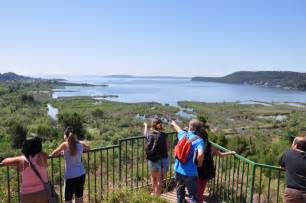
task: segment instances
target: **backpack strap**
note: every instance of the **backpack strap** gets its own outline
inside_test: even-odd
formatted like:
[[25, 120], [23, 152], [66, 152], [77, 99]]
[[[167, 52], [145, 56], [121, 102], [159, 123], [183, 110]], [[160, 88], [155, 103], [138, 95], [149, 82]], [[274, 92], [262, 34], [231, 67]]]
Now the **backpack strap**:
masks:
[[158, 140], [159, 135], [160, 137], [160, 132], [154, 131], [150, 131], [152, 132], [149, 132], [147, 139], [149, 142], [149, 137], [150, 135], [153, 139], [153, 145], [151, 149], [151, 150], [155, 148], [157, 144]]
[[184, 129], [184, 131], [183, 136], [180, 138], [186, 137], [188, 140], [187, 133]]
[[196, 135], [191, 139], [189, 139], [191, 143], [195, 141], [200, 138], [200, 137]]
[[153, 144], [152, 149], [155, 148], [156, 144], [157, 146], [158, 136], [160, 136], [159, 133], [152, 133], [153, 138], [154, 140]]

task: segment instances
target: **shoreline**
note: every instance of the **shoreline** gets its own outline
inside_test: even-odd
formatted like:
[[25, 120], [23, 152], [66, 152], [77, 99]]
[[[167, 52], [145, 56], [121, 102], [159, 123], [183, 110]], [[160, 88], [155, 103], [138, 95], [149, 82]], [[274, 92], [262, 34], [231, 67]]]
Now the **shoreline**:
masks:
[[[121, 98], [117, 95], [97, 95], [93, 96], [62, 96], [54, 98], [51, 99], [54, 100], [63, 100], [68, 99], [66, 100], [79, 99], [92, 99], [98, 102], [102, 102], [104, 101], [116, 103], [129, 104], [157, 104], [165, 106], [172, 106], [174, 107], [185, 108], [181, 106], [185, 102], [206, 104], [213, 105], [228, 104], [249, 105], [259, 105], [263, 106], [270, 107], [277, 105], [285, 105], [290, 107], [305, 108], [306, 108], [306, 102], [286, 101], [279, 102], [271, 101], [271, 102], [256, 100], [234, 101], [213, 102], [209, 102], [193, 100], [187, 100], [177, 101], [176, 104], [172, 104], [159, 102], [155, 101], [148, 101], [132, 102], [128, 102], [116, 100], [111, 100], [112, 98], [116, 99]], [[62, 91], [65, 92], [73, 92], [71, 91]], [[52, 91], [52, 96], [53, 94], [53, 89]]]

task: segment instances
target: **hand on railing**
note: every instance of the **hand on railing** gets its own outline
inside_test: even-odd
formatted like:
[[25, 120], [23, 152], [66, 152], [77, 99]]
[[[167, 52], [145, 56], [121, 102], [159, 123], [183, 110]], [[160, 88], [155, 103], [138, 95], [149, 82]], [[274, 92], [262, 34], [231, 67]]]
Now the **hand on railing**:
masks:
[[50, 154], [49, 153], [48, 158], [56, 157], [60, 157], [63, 156], [63, 152], [60, 153], [55, 155]]
[[86, 153], [84, 152], [89, 152], [90, 150], [90, 146], [86, 145], [83, 145], [83, 152]]
[[145, 121], [144, 123], [144, 136], [147, 136], [147, 133], [148, 125]]

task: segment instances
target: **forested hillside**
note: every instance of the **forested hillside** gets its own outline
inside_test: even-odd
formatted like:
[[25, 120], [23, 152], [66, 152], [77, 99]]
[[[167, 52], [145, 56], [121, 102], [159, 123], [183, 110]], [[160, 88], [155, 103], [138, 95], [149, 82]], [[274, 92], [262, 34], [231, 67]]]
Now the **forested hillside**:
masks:
[[272, 87], [288, 89], [306, 90], [306, 73], [302, 73], [286, 71], [259, 71], [255, 72], [245, 71], [239, 71], [241, 72], [236, 72], [226, 76], [222, 77], [195, 77], [191, 79], [194, 81], [219, 82], [225, 83], [242, 84], [259, 85], [257, 86]]
[[30, 81], [35, 79], [33, 78], [20, 75], [10, 72], [6, 73], [1, 74], [0, 72], [0, 82], [11, 81]]

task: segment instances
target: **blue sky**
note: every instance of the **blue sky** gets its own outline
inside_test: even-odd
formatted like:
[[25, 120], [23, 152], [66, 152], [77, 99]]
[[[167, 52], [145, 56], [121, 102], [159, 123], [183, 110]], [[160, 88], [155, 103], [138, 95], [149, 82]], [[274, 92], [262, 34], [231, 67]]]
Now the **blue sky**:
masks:
[[209, 0], [172, 1], [168, 0], [141, 1], [135, 0], [99, 0], [95, 1], [57, 0], [44, 1], [20, 0], [1, 1], [0, 8], [0, 73], [11, 71], [28, 75], [41, 75], [64, 74], [78, 75], [82, 74], [91, 75], [125, 74], [146, 75], [164, 75], [187, 76], [203, 75], [208, 76], [219, 76], [240, 70], [286, 70], [306, 72], [306, 1], [302, 0], [239, 0]]

